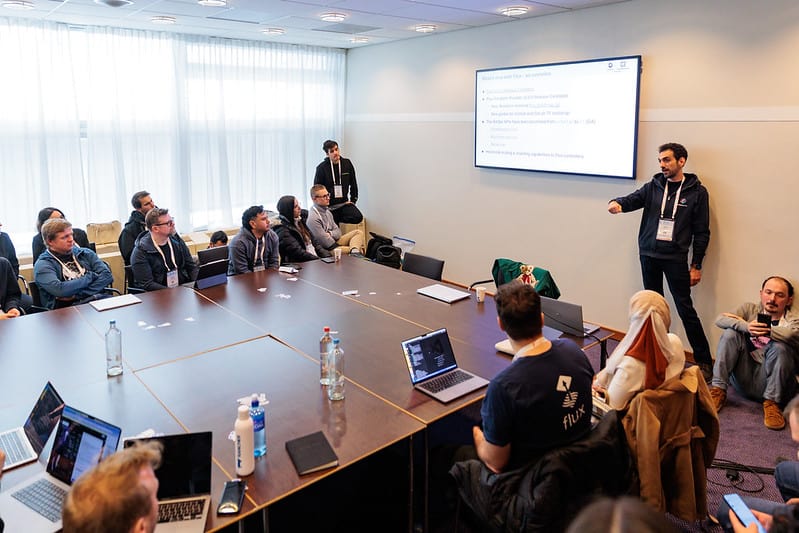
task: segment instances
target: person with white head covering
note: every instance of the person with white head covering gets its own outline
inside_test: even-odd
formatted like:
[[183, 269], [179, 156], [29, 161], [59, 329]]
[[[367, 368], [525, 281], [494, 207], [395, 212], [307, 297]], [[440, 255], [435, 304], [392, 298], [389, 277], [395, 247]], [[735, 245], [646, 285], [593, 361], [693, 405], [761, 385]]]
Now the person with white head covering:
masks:
[[631, 297], [629, 314], [630, 326], [627, 333], [608, 359], [606, 367], [597, 374], [594, 385], [595, 389], [606, 391], [607, 401], [613, 409], [623, 409], [635, 394], [645, 389], [655, 389], [664, 382], [681, 374], [685, 363], [685, 355], [681, 340], [674, 334], [668, 332], [671, 323], [669, 305], [659, 293], [649, 290], [641, 290]]

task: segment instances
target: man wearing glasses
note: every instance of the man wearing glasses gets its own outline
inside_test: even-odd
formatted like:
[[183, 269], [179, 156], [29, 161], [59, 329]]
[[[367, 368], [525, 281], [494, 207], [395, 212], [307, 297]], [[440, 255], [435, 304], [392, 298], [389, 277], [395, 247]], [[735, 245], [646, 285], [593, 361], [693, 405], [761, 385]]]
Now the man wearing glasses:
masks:
[[181, 238], [174, 234], [174, 220], [168, 213], [168, 209], [160, 208], [152, 208], [145, 217], [145, 222], [148, 232], [141, 234], [137, 239], [131, 257], [131, 263], [136, 286], [148, 291], [177, 287], [181, 284], [193, 281], [197, 278], [198, 268], [188, 248]]
[[320, 257], [331, 257], [333, 249], [340, 246], [347, 252], [356, 251], [363, 254], [364, 236], [361, 230], [355, 230], [343, 235], [335, 221], [329, 207], [331, 196], [324, 185], [318, 184], [311, 187], [310, 193], [313, 203], [308, 215], [307, 224], [312, 236], [320, 245]]

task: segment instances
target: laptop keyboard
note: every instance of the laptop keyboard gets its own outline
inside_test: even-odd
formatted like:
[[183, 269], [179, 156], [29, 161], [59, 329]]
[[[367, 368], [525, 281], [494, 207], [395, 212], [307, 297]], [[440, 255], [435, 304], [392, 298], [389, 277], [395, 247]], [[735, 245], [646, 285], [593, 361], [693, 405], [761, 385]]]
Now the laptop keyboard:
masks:
[[56, 485], [47, 479], [43, 478], [20, 490], [12, 493], [12, 497], [29, 507], [52, 522], [56, 522], [60, 519], [64, 500], [67, 493], [64, 489]]
[[9, 464], [13, 464], [27, 457], [28, 457], [28, 450], [20, 438], [18, 430], [0, 435], [0, 448], [5, 452]]
[[167, 503], [163, 503], [159, 504], [158, 515], [158, 523], [182, 521], [198, 519], [202, 518], [205, 499], [198, 499]]
[[419, 386], [431, 392], [436, 393], [468, 380], [472, 378], [473, 376], [460, 370], [455, 370], [444, 375], [421, 384]]

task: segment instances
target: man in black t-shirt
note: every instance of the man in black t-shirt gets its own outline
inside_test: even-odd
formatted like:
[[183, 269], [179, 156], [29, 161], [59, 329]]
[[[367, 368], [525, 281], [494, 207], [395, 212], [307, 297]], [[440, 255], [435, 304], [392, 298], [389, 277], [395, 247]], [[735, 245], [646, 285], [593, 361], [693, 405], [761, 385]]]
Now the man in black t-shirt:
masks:
[[491, 380], [481, 409], [482, 427], [474, 427], [473, 434], [477, 455], [489, 469], [497, 473], [521, 467], [551, 449], [566, 445], [579, 439], [591, 430], [591, 418], [593, 369], [584, 353], [572, 341], [564, 340], [548, 341], [542, 334], [543, 318], [539, 296], [531, 285], [515, 281], [500, 287], [495, 297], [499, 327], [507, 333], [516, 355], [512, 364]]

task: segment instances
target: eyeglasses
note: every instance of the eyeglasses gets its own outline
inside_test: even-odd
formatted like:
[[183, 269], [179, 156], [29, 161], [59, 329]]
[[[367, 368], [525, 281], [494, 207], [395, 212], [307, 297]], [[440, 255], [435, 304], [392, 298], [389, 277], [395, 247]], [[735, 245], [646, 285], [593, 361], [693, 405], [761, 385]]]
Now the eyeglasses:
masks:
[[330, 198], [330, 194], [326, 194], [324, 195], [317, 195], [313, 198]]
[[175, 222], [174, 219], [170, 219], [169, 221], [161, 223], [153, 224], [155, 226], [163, 226], [165, 225], [174, 226]]

